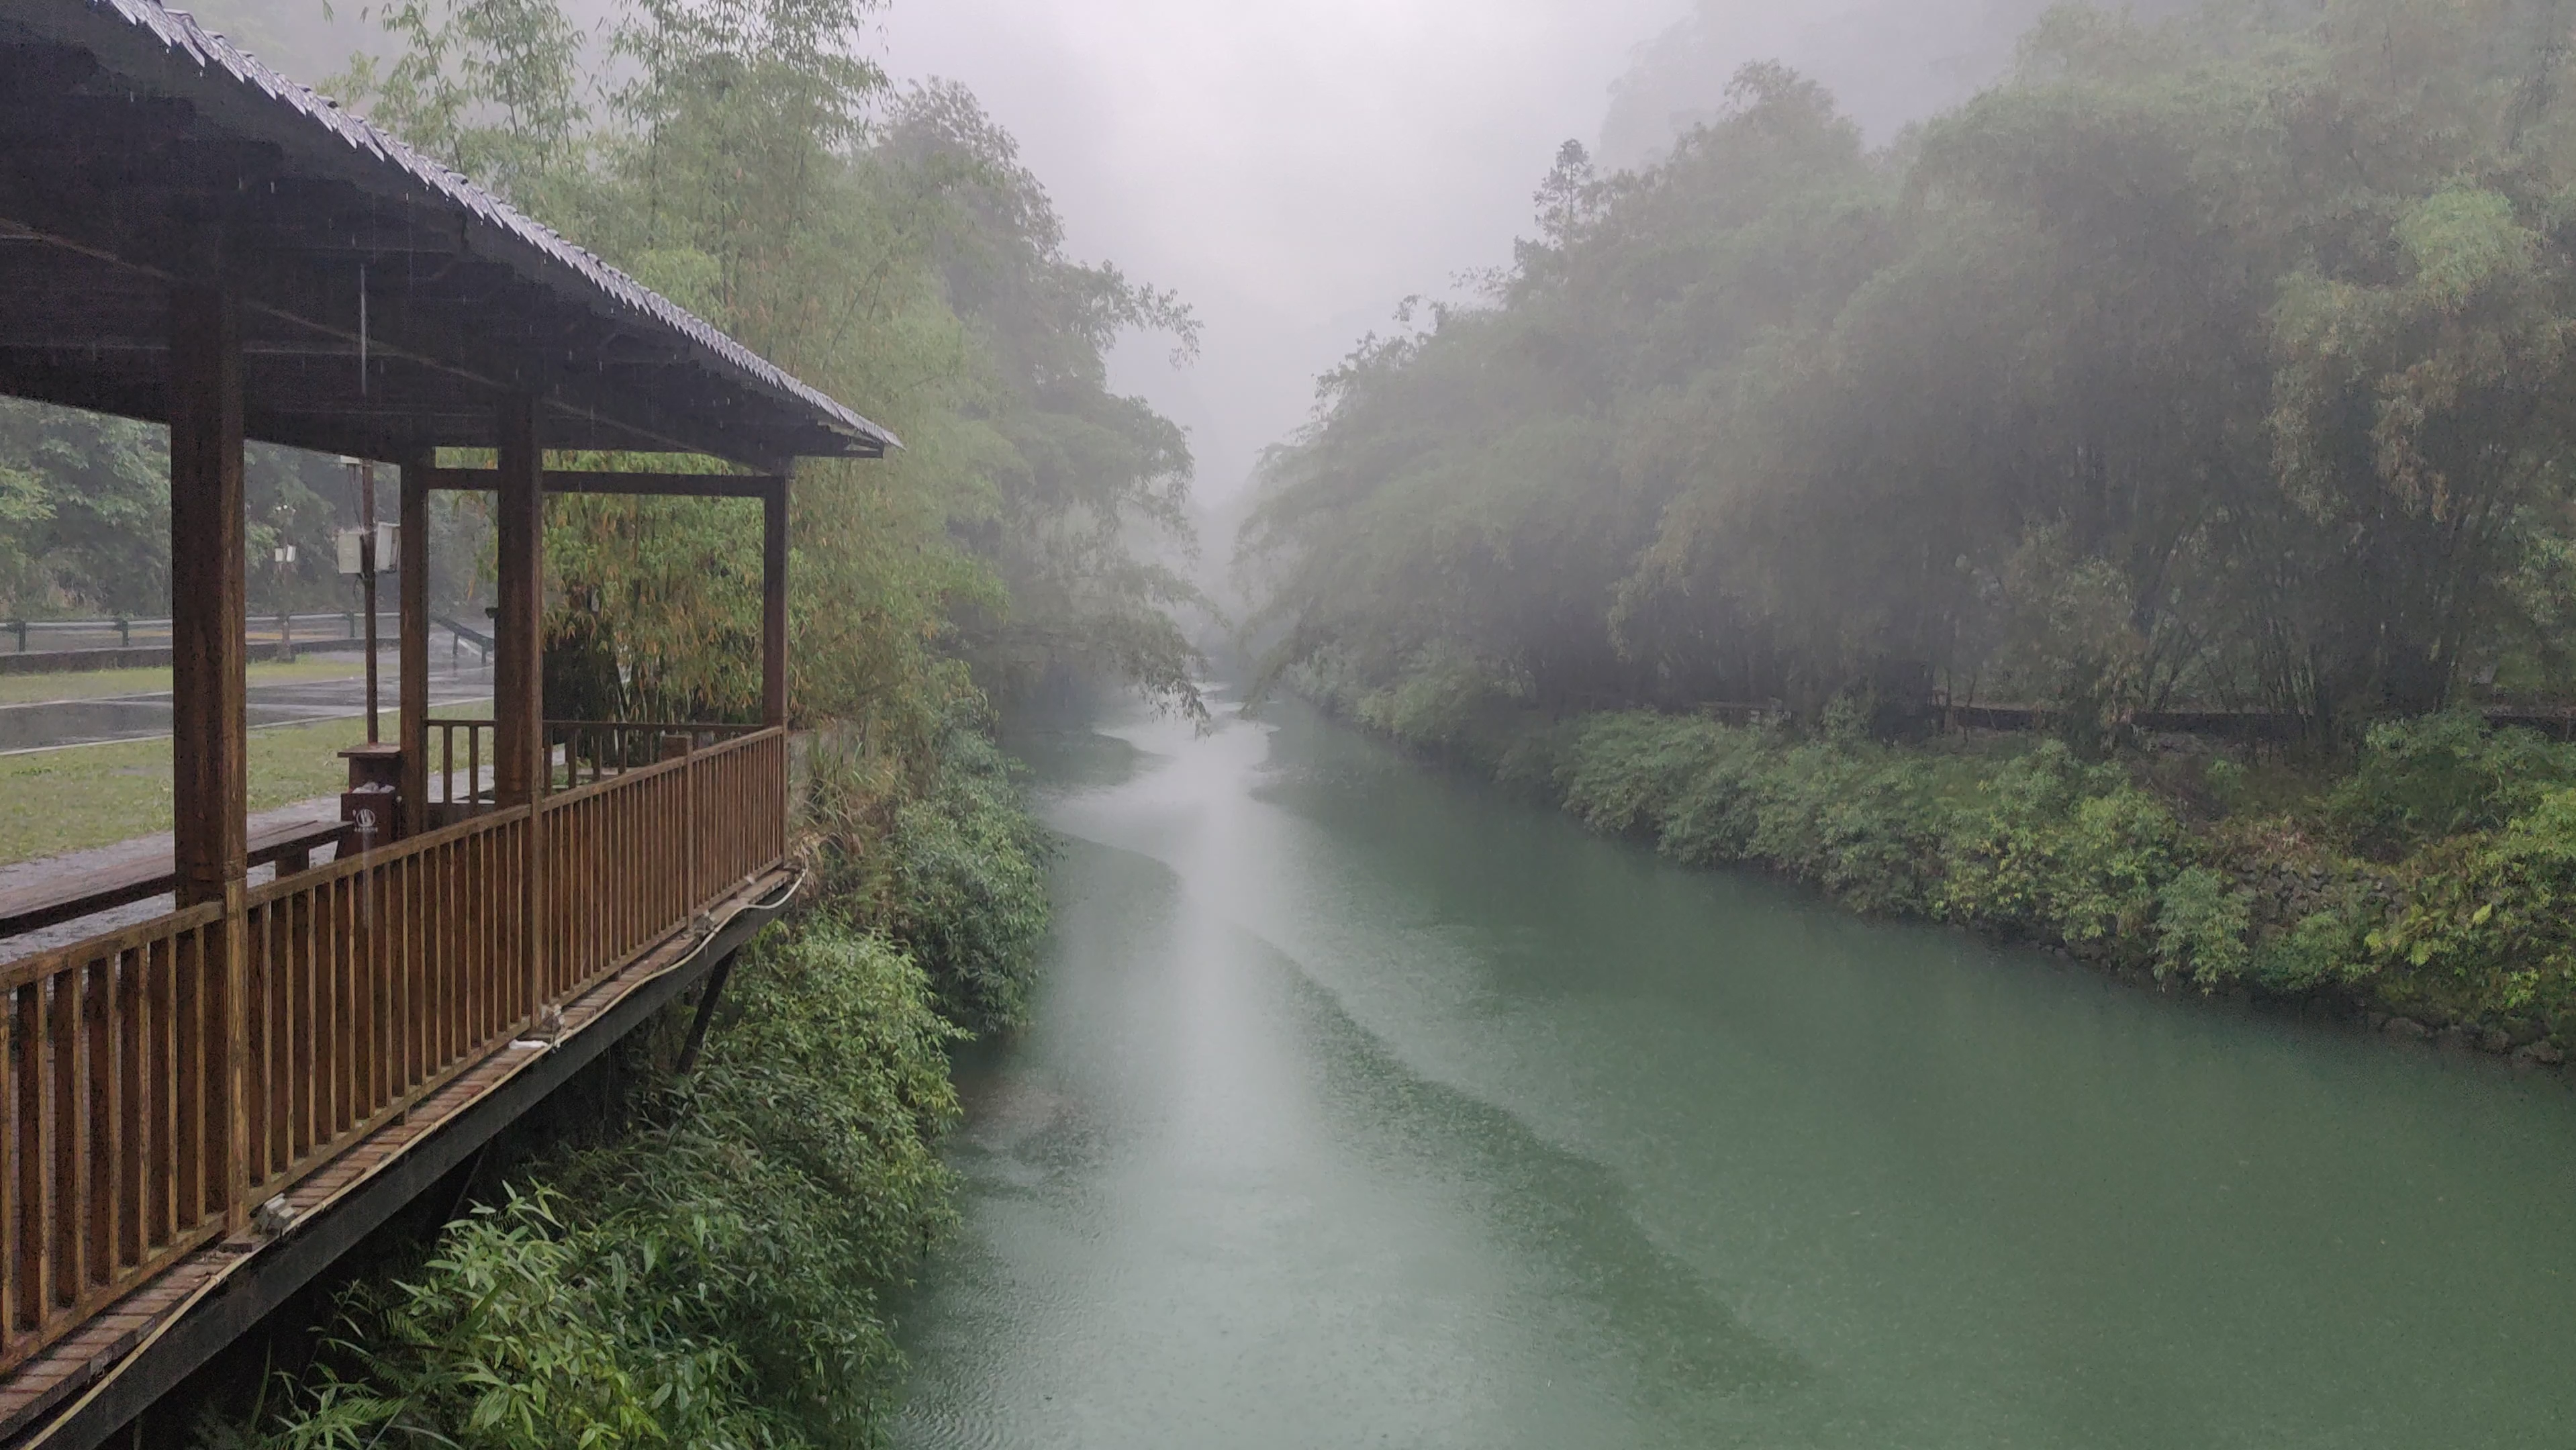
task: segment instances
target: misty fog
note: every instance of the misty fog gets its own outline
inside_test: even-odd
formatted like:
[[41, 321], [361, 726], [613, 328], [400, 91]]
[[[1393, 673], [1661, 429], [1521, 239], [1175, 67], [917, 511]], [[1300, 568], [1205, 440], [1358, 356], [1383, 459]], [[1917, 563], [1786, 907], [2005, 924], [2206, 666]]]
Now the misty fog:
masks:
[[[1117, 353], [1117, 380], [1191, 429], [1202, 503], [1223, 508], [1242, 491], [1258, 453], [1304, 419], [1315, 379], [1410, 296], [1454, 296], [1460, 275], [1504, 265], [1532, 222], [1531, 193], [1566, 139], [1592, 146], [1605, 167], [1639, 166], [1661, 155], [1675, 135], [1718, 114], [1734, 72], [1748, 60], [1779, 59], [1827, 84], [1874, 141], [1962, 99], [2006, 71], [2019, 36], [2051, 0], [1457, 0], [1303, 0], [1271, 6], [1204, 5], [1183, 0], [958, 0], [941, 4], [895, 2], [876, 12], [881, 60], [898, 80], [962, 80], [1014, 134], [1064, 216], [1072, 249], [1182, 294], [1207, 325], [1199, 359], [1176, 370], [1167, 343], [1132, 337]], [[200, 0], [202, 17], [301, 78], [318, 79], [343, 69], [351, 52], [387, 49], [372, 6], [347, 0]], [[613, 23], [615, 0], [575, 0], [567, 12], [597, 40]], [[2186, 0], [2149, 0], [2140, 12], [2179, 8]]]
[[1015, 133], [1064, 212], [1075, 248], [1182, 291], [1208, 322], [1205, 350], [1196, 366], [1176, 374], [1150, 340], [1121, 352], [1119, 378], [1193, 429], [1204, 501], [1237, 494], [1259, 450], [1291, 431], [1311, 407], [1313, 379], [1412, 295], [1449, 296], [1459, 274], [1509, 263], [1513, 239], [1531, 232], [1532, 193], [1566, 139], [1596, 145], [1609, 165], [1642, 163], [1722, 104], [1726, 84], [1745, 61], [1780, 58], [1831, 85], [1877, 141], [1996, 78], [2042, 0], [1702, 0], [1695, 10], [1669, 0], [1307, 0], [1257, 7], [1168, 0], [965, 0], [949, 4], [895, 4], [885, 15], [889, 62], [899, 75], [943, 74], [965, 80]]

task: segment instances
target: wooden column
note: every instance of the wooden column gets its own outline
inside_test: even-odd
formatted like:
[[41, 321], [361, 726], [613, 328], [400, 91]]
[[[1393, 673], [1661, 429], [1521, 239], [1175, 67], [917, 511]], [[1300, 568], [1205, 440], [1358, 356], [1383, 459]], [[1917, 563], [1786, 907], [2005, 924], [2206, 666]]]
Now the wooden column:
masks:
[[400, 616], [398, 741], [402, 752], [401, 817], [406, 835], [429, 828], [428, 809], [426, 729], [429, 697], [428, 674], [428, 506], [433, 453], [425, 448], [400, 458], [398, 594]]
[[246, 584], [241, 343], [237, 300], [211, 285], [182, 284], [173, 288], [169, 326], [169, 379], [174, 720], [173, 769], [173, 843], [176, 899], [181, 908], [219, 902], [226, 912], [199, 965], [205, 1010], [223, 1025], [222, 1060], [208, 1063], [206, 1121], [224, 1124], [219, 1162], [207, 1163], [210, 1178], [219, 1170], [227, 1226], [237, 1231], [247, 1223], [250, 1146], [246, 1102], [248, 1050], [248, 945], [246, 927]]
[[533, 399], [514, 394], [501, 403], [497, 491], [498, 615], [495, 636], [495, 780], [498, 805], [530, 807], [524, 834], [525, 854], [517, 904], [524, 1021], [534, 1021], [543, 1007], [545, 940], [543, 867], [546, 857], [541, 804], [548, 778], [542, 714], [542, 552], [544, 524], [542, 462]]
[[783, 727], [789, 719], [788, 667], [789, 476], [783, 472], [763, 494], [763, 724], [772, 727]]
[[498, 803], [503, 807], [532, 803], [543, 788], [542, 661], [542, 546], [543, 530], [542, 457], [536, 437], [533, 400], [516, 395], [502, 403], [497, 493], [498, 615], [495, 636], [495, 778]]
[[246, 875], [246, 581], [240, 340], [237, 304], [231, 296], [211, 287], [180, 286], [172, 294], [170, 366], [171, 567], [174, 695], [173, 840], [179, 905], [222, 900]]

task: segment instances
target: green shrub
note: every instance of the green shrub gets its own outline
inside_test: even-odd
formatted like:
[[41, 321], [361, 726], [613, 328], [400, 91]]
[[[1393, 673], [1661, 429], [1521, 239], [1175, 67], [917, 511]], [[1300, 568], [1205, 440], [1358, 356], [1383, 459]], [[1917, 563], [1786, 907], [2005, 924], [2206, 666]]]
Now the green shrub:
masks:
[[1815, 883], [1862, 911], [1920, 911], [1936, 881], [1946, 816], [1935, 800], [1930, 773], [1920, 762], [1867, 743], [1856, 731], [1803, 742], [1780, 730], [1722, 725], [1700, 718], [1633, 712], [1591, 718], [1578, 727], [1559, 775], [1565, 806], [1596, 830], [1651, 834], [1665, 853], [1692, 866], [1757, 863]]
[[751, 1369], [731, 1347], [690, 1334], [683, 1303], [637, 1290], [653, 1273], [649, 1247], [607, 1228], [569, 1223], [563, 1196], [542, 1189], [454, 1224], [416, 1278], [362, 1294], [315, 1382], [297, 1391], [271, 1435], [211, 1427], [202, 1438], [216, 1448], [260, 1443], [299, 1450], [353, 1450], [381, 1444], [449, 1445], [464, 1450], [584, 1450], [597, 1446], [785, 1446], [805, 1443], [788, 1424], [753, 1407]]
[[2194, 865], [2168, 879], [2157, 894], [2157, 978], [2185, 975], [2203, 987], [2213, 987], [2245, 976], [2250, 960], [2252, 895], [2213, 869]]
[[347, 1303], [349, 1330], [263, 1427], [211, 1438], [294, 1448], [441, 1443], [476, 1450], [550, 1450], [612, 1445], [781, 1446], [859, 1442], [890, 1401], [901, 1363], [880, 1301], [949, 1221], [951, 1180], [933, 1145], [957, 1111], [944, 1051], [957, 1032], [934, 1011], [922, 972], [893, 944], [821, 915], [779, 944], [753, 947], [734, 970], [725, 1022], [696, 1077], [669, 1088], [638, 1131], [554, 1165], [551, 1182], [448, 1227], [432, 1257], [407, 1281], [361, 1287]]
[[1713, 756], [1708, 766], [1686, 784], [1662, 820], [1659, 843], [1662, 850], [1684, 864], [1704, 867], [1726, 865], [1751, 859], [1763, 824], [1763, 789], [1771, 762], [1749, 732], [1740, 732], [1732, 742], [1735, 748]]
[[2328, 796], [2327, 815], [2363, 850], [2386, 859], [2431, 842], [2464, 832], [2494, 830], [2533, 807], [2543, 791], [2576, 783], [2576, 749], [2550, 743], [2534, 732], [2518, 729], [2492, 730], [2474, 712], [2454, 711], [2445, 714], [2372, 726], [2355, 768]]
[[1028, 813], [1010, 763], [993, 743], [973, 729], [951, 730], [934, 790], [900, 809], [894, 831], [892, 930], [925, 969], [950, 1020], [978, 1036], [1014, 1027], [1024, 1019], [1031, 977], [1048, 919], [1046, 863], [1051, 851], [1043, 830]]
[[2576, 789], [2549, 790], [2501, 831], [2457, 836], [2428, 848], [2407, 866], [2408, 899], [2392, 921], [2369, 935], [2368, 944], [2384, 971], [2405, 970], [2410, 999], [2454, 1016], [2534, 1011], [2549, 1018], [2576, 1021]]
[[1997, 930], [2060, 938], [2068, 944], [2130, 950], [2145, 937], [2164, 885], [2180, 869], [2181, 829], [2169, 809], [2131, 784], [2117, 766], [2082, 764], [2063, 743], [2052, 740], [2009, 762], [1989, 781], [1984, 808], [1966, 812], [1950, 848], [1950, 869], [1938, 904], [1948, 918]]
[[1490, 771], [1497, 782], [1516, 791], [1546, 797], [1552, 805], [1562, 799], [1562, 781], [1575, 760], [1584, 726], [1579, 722], [1541, 722], [1523, 720], [1503, 722], [1492, 745]]
[[2251, 978], [2265, 989], [2286, 994], [2306, 993], [2333, 986], [2353, 986], [2368, 980], [2379, 968], [2369, 941], [2373, 924], [2357, 891], [2347, 886], [2333, 906], [2307, 914], [2288, 929], [2263, 938], [2252, 953], [2249, 968]]
[[1409, 745], [1426, 748], [1456, 747], [1472, 744], [1489, 717], [1512, 699], [1507, 670], [1452, 647], [1418, 653], [1390, 684], [1357, 694], [1348, 708], [1358, 721]]
[[653, 1292], [688, 1303], [692, 1331], [731, 1343], [756, 1370], [760, 1404], [791, 1414], [819, 1439], [851, 1433], [883, 1407], [901, 1364], [880, 1298], [950, 1224], [953, 1180], [935, 1145], [958, 1111], [946, 1051], [959, 1032], [935, 1011], [923, 971], [894, 944], [823, 915], [736, 968], [725, 1032], [711, 1039], [703, 1069], [674, 1088], [658, 1125], [567, 1164], [558, 1181], [585, 1199], [614, 1207], [630, 1239], [656, 1247]]
[[1752, 783], [1754, 826], [1748, 848], [1754, 858], [1816, 883], [1856, 909], [1873, 913], [1920, 912], [1936, 892], [1946, 817], [1931, 798], [1928, 772], [1889, 751], [1863, 743], [1837, 743], [1831, 739], [1805, 742], [1778, 753]]
[[2210, 759], [2203, 773], [2204, 787], [2211, 801], [2223, 811], [2234, 811], [2243, 804], [2247, 789], [2248, 771], [2240, 764], [2223, 756]]
[[1578, 727], [1570, 756], [1560, 767], [1564, 806], [1591, 828], [1616, 834], [1657, 829], [1669, 816], [1697, 778], [1726, 754], [1726, 730], [1705, 719], [1640, 712], [1625, 712], [1588, 718]]

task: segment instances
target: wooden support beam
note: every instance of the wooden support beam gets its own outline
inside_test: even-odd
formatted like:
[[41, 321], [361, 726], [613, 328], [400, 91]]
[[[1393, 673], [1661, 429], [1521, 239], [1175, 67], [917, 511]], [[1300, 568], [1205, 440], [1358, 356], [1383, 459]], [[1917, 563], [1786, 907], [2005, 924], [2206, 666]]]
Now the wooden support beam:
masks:
[[541, 1007], [546, 956], [543, 870], [546, 854], [541, 805], [548, 777], [542, 706], [543, 505], [542, 460], [534, 399], [513, 393], [500, 404], [497, 506], [498, 600], [495, 671], [495, 796], [501, 807], [529, 806], [517, 903], [522, 995], [517, 1015], [532, 1023]]
[[426, 450], [401, 459], [398, 582], [400, 622], [399, 665], [399, 743], [403, 753], [400, 790], [402, 829], [406, 835], [427, 829], [427, 724], [429, 703], [428, 518], [431, 460]]
[[174, 725], [173, 776], [173, 840], [179, 906], [222, 900], [246, 875], [246, 583], [240, 325], [237, 301], [211, 286], [174, 287], [170, 315], [170, 431]]
[[763, 716], [764, 726], [783, 727], [789, 719], [789, 482], [781, 475], [763, 495]]
[[[777, 475], [758, 475], [549, 470], [543, 475], [546, 493], [763, 499], [782, 479]], [[496, 469], [440, 469], [431, 472], [431, 488], [449, 491], [491, 491], [500, 487]]]
[[505, 807], [532, 803], [542, 791], [542, 568], [543, 500], [539, 485], [541, 455], [536, 434], [534, 401], [524, 395], [511, 395], [500, 406], [500, 467], [492, 473], [497, 494], [498, 616], [495, 637], [495, 781], [498, 803]]
[[221, 1025], [224, 1060], [208, 1077], [211, 1091], [202, 1121], [221, 1125], [220, 1160], [203, 1166], [220, 1172], [227, 1227], [238, 1231], [246, 1221], [250, 1147], [245, 1101], [248, 1053], [246, 702], [246, 584], [241, 326], [238, 299], [211, 285], [183, 283], [171, 289], [168, 387], [171, 481], [173, 664], [173, 853], [175, 898], [180, 907], [221, 902], [226, 914], [208, 942], [200, 980], [214, 1000], [204, 1005]]

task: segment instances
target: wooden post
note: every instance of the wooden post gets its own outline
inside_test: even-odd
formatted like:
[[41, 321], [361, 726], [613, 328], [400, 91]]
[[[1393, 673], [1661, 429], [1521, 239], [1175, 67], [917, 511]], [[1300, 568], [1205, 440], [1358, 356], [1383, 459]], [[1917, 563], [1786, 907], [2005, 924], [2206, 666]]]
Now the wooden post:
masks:
[[540, 809], [548, 772], [542, 713], [542, 563], [543, 525], [542, 454], [536, 432], [534, 399], [513, 394], [501, 403], [497, 488], [498, 616], [496, 624], [495, 701], [496, 802], [503, 808], [526, 805], [525, 854], [518, 904], [524, 1019], [533, 1021], [543, 1006], [544, 936], [542, 879], [545, 853]]
[[214, 286], [182, 284], [172, 289], [169, 340], [173, 685], [173, 843], [176, 900], [181, 907], [220, 902], [226, 917], [210, 938], [201, 989], [220, 997], [208, 1006], [223, 1025], [224, 1058], [207, 1076], [224, 1101], [207, 1105], [208, 1120], [225, 1123], [223, 1175], [226, 1222], [235, 1231], [247, 1224], [250, 1149], [246, 1114], [248, 941], [245, 927], [247, 858], [245, 709], [247, 636], [241, 341], [237, 300]]
[[173, 290], [170, 361], [171, 567], [174, 695], [173, 842], [180, 906], [218, 900], [246, 874], [246, 576], [239, 315], [233, 297], [212, 288], [182, 286]]
[[789, 477], [783, 472], [763, 495], [763, 725], [782, 728], [789, 719], [788, 655]]
[[382, 561], [376, 558], [377, 512], [375, 498], [375, 466], [373, 460], [361, 460], [356, 471], [360, 521], [360, 557], [363, 604], [366, 616], [364, 635], [365, 669], [366, 740], [369, 745], [380, 744], [380, 722], [378, 613], [379, 609], [378, 574]]
[[502, 403], [497, 494], [498, 613], [495, 630], [495, 745], [496, 799], [502, 807], [533, 803], [543, 791], [542, 657], [542, 457], [536, 437], [533, 400], [516, 394]]
[[428, 506], [432, 452], [424, 448], [401, 459], [398, 582], [400, 621], [399, 660], [399, 743], [402, 753], [400, 828], [405, 834], [428, 830], [427, 747], [428, 675]]

